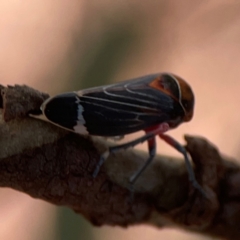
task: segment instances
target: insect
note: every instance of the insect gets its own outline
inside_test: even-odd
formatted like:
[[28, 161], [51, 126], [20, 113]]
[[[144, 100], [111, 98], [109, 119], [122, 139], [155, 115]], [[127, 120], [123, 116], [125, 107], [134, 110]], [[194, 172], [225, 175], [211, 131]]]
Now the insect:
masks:
[[151, 162], [156, 154], [156, 136], [158, 136], [173, 147], [178, 151], [183, 154], [188, 172], [190, 181], [199, 191], [203, 192], [202, 188], [197, 182], [185, 148], [170, 136], [165, 134], [168, 130], [175, 128], [181, 123], [190, 121], [193, 117], [194, 105], [194, 95], [192, 90], [188, 83], [181, 78], [175, 75], [167, 73], [153, 74], [109, 85], [85, 89], [80, 91], [65, 93], [49, 98], [42, 104], [41, 109], [42, 113], [47, 120], [58, 126], [77, 133], [85, 135], [94, 135], [106, 137], [116, 137], [136, 132], [141, 130], [145, 131], [145, 135], [127, 143], [111, 147], [102, 155], [92, 175], [96, 177], [102, 165], [111, 152], [115, 152], [121, 149], [127, 149], [145, 141], [148, 143], [149, 157], [145, 163], [129, 180], [132, 185], [134, 184], [141, 174]]

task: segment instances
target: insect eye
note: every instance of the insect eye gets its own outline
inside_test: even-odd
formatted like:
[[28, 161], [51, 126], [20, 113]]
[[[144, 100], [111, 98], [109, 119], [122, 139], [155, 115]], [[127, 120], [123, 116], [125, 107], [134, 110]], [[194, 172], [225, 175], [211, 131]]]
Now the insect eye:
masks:
[[186, 109], [190, 106], [189, 105], [188, 101], [183, 101], [182, 103], [184, 108]]
[[192, 106], [192, 104], [187, 100], [182, 100], [182, 105], [185, 110], [186, 112], [187, 110], [187, 112], [191, 110]]

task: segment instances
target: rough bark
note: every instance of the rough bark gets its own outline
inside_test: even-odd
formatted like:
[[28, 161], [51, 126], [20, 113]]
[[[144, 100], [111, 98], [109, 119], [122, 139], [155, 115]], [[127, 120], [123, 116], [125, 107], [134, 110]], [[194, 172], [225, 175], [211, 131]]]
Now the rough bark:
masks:
[[184, 136], [187, 143], [186, 147], [195, 165], [195, 172], [198, 180], [206, 193], [206, 197], [194, 189], [188, 181], [188, 177], [183, 160], [165, 156], [158, 156], [135, 184], [135, 190], [133, 199], [128, 187], [128, 179], [144, 161], [147, 157], [146, 153], [134, 150], [122, 151], [111, 155], [104, 165], [95, 179], [92, 178], [92, 172], [99, 158], [99, 152], [105, 150], [109, 143], [102, 139], [95, 137], [85, 137], [66, 131], [46, 122], [29, 117], [29, 113], [38, 113], [40, 104], [49, 96], [25, 86], [1, 87], [0, 111], [0, 186], [12, 188], [26, 193], [35, 198], [39, 198], [57, 205], [64, 205], [83, 215], [95, 225], [112, 225], [127, 226], [135, 224], [150, 224], [160, 228], [165, 227], [177, 227], [221, 238], [234, 239], [239, 239], [240, 233], [239, 225], [240, 215], [240, 166], [233, 160], [221, 155], [215, 147], [205, 139], [200, 137]]

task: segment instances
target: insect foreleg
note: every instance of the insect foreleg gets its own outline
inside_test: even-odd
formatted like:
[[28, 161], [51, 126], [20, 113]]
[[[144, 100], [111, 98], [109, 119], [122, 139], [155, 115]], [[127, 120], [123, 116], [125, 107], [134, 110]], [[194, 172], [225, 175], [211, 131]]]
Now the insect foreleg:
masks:
[[184, 156], [184, 158], [186, 165], [189, 177], [189, 180], [196, 189], [197, 189], [205, 196], [206, 194], [203, 189], [197, 181], [195, 177], [194, 171], [189, 159], [188, 156], [186, 149], [178, 142], [174, 139], [168, 135], [163, 134], [159, 134], [159, 137], [169, 144], [171, 146], [174, 148]]

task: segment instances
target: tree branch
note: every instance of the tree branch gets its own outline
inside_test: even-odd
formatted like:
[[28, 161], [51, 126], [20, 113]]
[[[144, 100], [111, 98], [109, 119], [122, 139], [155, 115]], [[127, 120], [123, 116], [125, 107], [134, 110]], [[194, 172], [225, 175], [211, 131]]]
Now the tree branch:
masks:
[[43, 121], [28, 117], [28, 113], [36, 113], [47, 95], [25, 86], [1, 87], [1, 95], [0, 104], [2, 108], [0, 115], [0, 186], [9, 187], [26, 193], [35, 198], [39, 198], [57, 205], [64, 205], [83, 215], [95, 225], [113, 225], [126, 226], [143, 223], [153, 225], [160, 228], [167, 226], [178, 227], [208, 235], [238, 240], [240, 232], [239, 226], [240, 214], [240, 167], [230, 159], [220, 155], [216, 147], [203, 138], [186, 136], [187, 148], [195, 164], [195, 172], [198, 180], [205, 190], [207, 197], [203, 196], [189, 184], [188, 177], [183, 160], [159, 155], [134, 185], [135, 191], [133, 200], [128, 189], [128, 179], [148, 157], [144, 152], [133, 150], [122, 151], [111, 155], [102, 168], [96, 179], [92, 179], [92, 173], [99, 158], [99, 153], [106, 149], [109, 143], [97, 137], [87, 138], [68, 132]]

